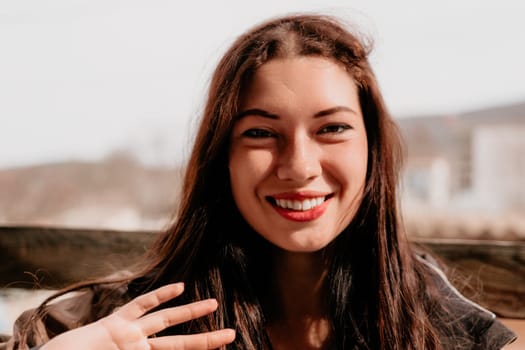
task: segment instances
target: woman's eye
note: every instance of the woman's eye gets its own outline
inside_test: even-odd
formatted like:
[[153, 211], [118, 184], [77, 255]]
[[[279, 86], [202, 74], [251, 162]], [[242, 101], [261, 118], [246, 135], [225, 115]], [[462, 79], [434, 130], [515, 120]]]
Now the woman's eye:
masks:
[[333, 125], [329, 125], [322, 128], [318, 131], [318, 134], [330, 134], [330, 133], [334, 134], [338, 134], [343, 132], [351, 128], [352, 127], [346, 124], [335, 124]]
[[267, 130], [261, 129], [250, 129], [243, 132], [242, 135], [243, 136], [251, 138], [262, 138], [275, 137], [275, 134]]

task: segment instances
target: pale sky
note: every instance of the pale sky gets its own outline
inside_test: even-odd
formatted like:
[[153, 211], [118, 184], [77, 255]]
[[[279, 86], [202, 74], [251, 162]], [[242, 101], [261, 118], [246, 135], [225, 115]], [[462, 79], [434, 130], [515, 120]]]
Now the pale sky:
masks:
[[166, 0], [0, 0], [0, 168], [72, 159], [96, 160], [119, 148], [129, 148], [147, 163], [177, 164], [189, 150], [188, 143], [205, 94], [208, 78], [218, 58], [237, 35], [253, 25], [269, 17], [290, 12], [313, 11], [337, 15], [354, 24], [374, 39], [375, 48], [371, 59], [388, 106], [395, 116], [440, 114], [454, 114], [487, 106], [525, 101], [525, 20], [525, 0], [446, 0], [434, 1], [402, 0], [395, 1], [347, 0], [186, 1]]

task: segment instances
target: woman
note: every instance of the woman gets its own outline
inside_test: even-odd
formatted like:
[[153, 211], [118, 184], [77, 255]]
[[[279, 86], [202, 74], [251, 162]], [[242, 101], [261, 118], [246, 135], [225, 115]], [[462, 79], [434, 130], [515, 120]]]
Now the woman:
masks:
[[184, 180], [183, 193], [175, 224], [160, 236], [143, 261], [142, 269], [128, 276], [74, 286], [59, 294], [81, 291], [74, 297], [52, 303], [46, 302], [35, 312], [27, 312], [18, 322], [19, 329], [4, 349], [43, 346], [39, 349], [209, 349], [224, 346], [237, 349], [498, 349], [513, 340], [514, 335], [484, 310], [459, 295], [430, 260], [414, 253], [404, 237], [397, 206], [396, 188], [400, 163], [400, 143], [395, 125], [388, 114], [367, 58], [368, 49], [333, 18], [313, 15], [295, 15], [271, 20], [242, 35], [224, 55], [212, 77], [206, 106]]

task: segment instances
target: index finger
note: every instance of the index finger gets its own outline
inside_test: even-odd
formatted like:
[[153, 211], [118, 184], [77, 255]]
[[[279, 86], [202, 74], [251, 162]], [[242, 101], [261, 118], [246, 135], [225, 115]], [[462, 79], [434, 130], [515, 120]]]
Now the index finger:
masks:
[[179, 283], [169, 284], [137, 297], [126, 304], [116, 311], [115, 314], [127, 320], [133, 320], [138, 318], [159, 305], [182, 294], [184, 290], [184, 284], [180, 281]]

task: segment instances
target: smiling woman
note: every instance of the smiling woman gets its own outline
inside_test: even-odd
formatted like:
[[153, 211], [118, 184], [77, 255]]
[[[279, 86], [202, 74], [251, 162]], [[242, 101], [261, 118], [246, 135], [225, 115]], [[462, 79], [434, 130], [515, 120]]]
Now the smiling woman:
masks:
[[232, 131], [229, 160], [230, 178], [233, 196], [241, 213], [254, 230], [276, 246], [289, 251], [312, 252], [326, 247], [350, 222], [360, 204], [365, 184], [367, 164], [367, 137], [355, 82], [345, 71], [343, 66], [325, 58], [313, 57], [295, 57], [272, 60], [257, 70], [241, 101], [241, 117], [237, 118]]
[[18, 322], [15, 335], [0, 349], [38, 347], [42, 350], [63, 349], [210, 349], [214, 348], [247, 349], [499, 349], [516, 337], [489, 312], [463, 297], [454, 289], [433, 259], [414, 250], [406, 240], [398, 215], [396, 190], [400, 159], [400, 142], [396, 128], [386, 109], [367, 58], [368, 50], [359, 39], [334, 18], [316, 15], [294, 15], [269, 20], [239, 37], [221, 59], [211, 81], [208, 98], [186, 173], [176, 222], [160, 236], [134, 271], [115, 277], [73, 285], [48, 299], [36, 310], [25, 313]]

